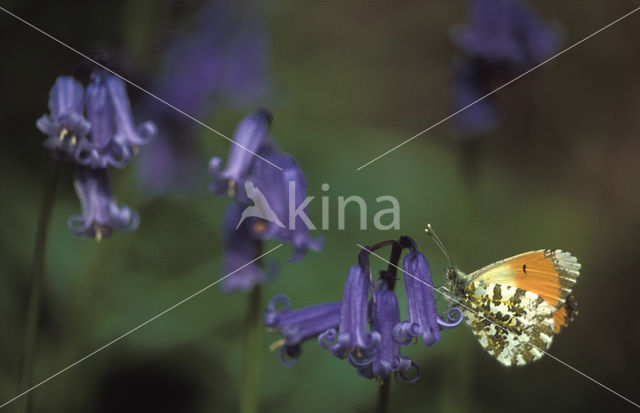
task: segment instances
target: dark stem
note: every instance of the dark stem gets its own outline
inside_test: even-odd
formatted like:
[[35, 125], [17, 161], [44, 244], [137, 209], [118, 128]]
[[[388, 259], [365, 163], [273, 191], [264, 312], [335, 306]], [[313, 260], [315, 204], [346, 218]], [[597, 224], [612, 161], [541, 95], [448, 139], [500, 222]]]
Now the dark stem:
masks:
[[386, 283], [389, 290], [394, 290], [399, 261], [404, 248], [415, 248], [415, 244], [411, 238], [402, 235], [398, 240], [389, 240], [383, 241], [366, 248], [367, 250], [372, 251], [389, 246], [393, 247], [392, 249], [387, 270], [380, 271], [381, 278]]
[[[240, 396], [240, 413], [254, 413], [258, 411], [261, 366], [262, 334], [262, 319], [263, 309], [261, 305], [261, 284], [256, 284], [248, 295], [248, 300], [247, 313], [245, 325], [245, 338], [242, 380]], [[262, 243], [260, 242], [258, 246], [258, 254], [262, 254]], [[260, 265], [264, 266], [261, 260]]]
[[[21, 364], [19, 384], [19, 391], [24, 391], [32, 386], [35, 360], [36, 356], [41, 298], [46, 252], [46, 245], [50, 219], [53, 209], [59, 166], [59, 161], [52, 159], [50, 163], [47, 180], [45, 184], [36, 235], [31, 272], [26, 324], [26, 330]], [[28, 393], [22, 400], [20, 410], [24, 412], [31, 411], [31, 397]]]
[[390, 392], [390, 377], [387, 377], [382, 383], [379, 387], [379, 393], [378, 406], [377, 413], [386, 413], [388, 409], [389, 396]]
[[375, 244], [371, 246], [366, 247], [367, 250], [372, 251], [372, 252], [385, 247], [388, 246], [394, 245], [398, 243], [398, 241], [394, 240], [386, 240]]
[[402, 251], [403, 247], [399, 242], [395, 242], [392, 247], [392, 249], [389, 261], [390, 261], [386, 273], [386, 280], [389, 290], [394, 290], [395, 284], [397, 273], [397, 268]]
[[240, 411], [243, 413], [253, 413], [257, 412], [259, 397], [259, 385], [261, 345], [261, 316], [262, 312], [261, 303], [261, 285], [256, 285], [249, 294], [248, 299], [248, 305], [245, 329], [245, 339], [243, 369], [243, 374], [240, 404]]

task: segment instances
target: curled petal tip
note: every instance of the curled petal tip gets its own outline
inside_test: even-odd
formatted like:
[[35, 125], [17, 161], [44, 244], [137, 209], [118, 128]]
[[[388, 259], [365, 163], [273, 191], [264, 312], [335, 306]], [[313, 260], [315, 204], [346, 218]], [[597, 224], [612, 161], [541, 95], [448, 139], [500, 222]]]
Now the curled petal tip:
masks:
[[457, 326], [461, 323], [463, 319], [463, 315], [462, 310], [456, 307], [451, 307], [447, 312], [446, 316], [446, 320], [439, 316], [437, 316], [437, 322], [441, 329], [452, 328]]
[[327, 350], [330, 350], [337, 344], [338, 338], [337, 328], [332, 328], [327, 330], [323, 333], [318, 336], [318, 342], [321, 347]]
[[[401, 370], [399, 374], [402, 379], [403, 380], [408, 383], [414, 383], [418, 381], [420, 379], [421, 375], [421, 370], [420, 366], [416, 363], [412, 361], [410, 363], [410, 367], [405, 371]], [[414, 367], [416, 371], [416, 375], [413, 377], [408, 377], [404, 374], [407, 373], [411, 370], [411, 367]]]
[[413, 338], [422, 334], [422, 330], [421, 326], [417, 323], [412, 322], [408, 321], [405, 321], [400, 323], [395, 326], [392, 332], [392, 336], [394, 340], [398, 343], [402, 345], [406, 345], [410, 344]]
[[291, 307], [291, 300], [287, 295], [283, 294], [278, 294], [271, 299], [268, 304], [268, 311], [280, 312], [289, 310]]
[[299, 358], [300, 357], [295, 357], [290, 354], [290, 350], [291, 349], [286, 346], [282, 346], [278, 348], [278, 358], [281, 364], [285, 366], [286, 367], [292, 367], [296, 365]]

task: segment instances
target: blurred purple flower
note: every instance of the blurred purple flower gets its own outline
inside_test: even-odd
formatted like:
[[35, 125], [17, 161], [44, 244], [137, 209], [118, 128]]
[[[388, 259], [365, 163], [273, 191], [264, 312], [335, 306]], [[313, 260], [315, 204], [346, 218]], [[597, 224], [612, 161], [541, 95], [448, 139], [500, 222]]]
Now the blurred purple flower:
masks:
[[48, 105], [50, 113], [39, 118], [36, 123], [39, 130], [49, 136], [43, 144], [58, 157], [63, 160], [72, 160], [79, 140], [85, 137], [90, 129], [90, 124], [84, 117], [84, 105], [83, 86], [71, 76], [60, 76], [56, 80], [50, 92]]
[[[380, 335], [381, 339], [377, 351], [372, 359], [363, 364], [354, 363], [354, 366], [358, 368], [358, 373], [364, 377], [369, 378], [378, 378], [381, 380], [388, 378], [391, 373], [398, 373], [402, 379], [408, 382], [416, 382], [420, 377], [420, 369], [418, 365], [412, 361], [410, 357], [402, 356], [401, 353], [400, 345], [393, 337], [393, 331], [400, 321], [399, 308], [397, 298], [394, 292], [389, 290], [381, 290], [377, 292], [377, 298], [373, 317], [372, 329]], [[404, 374], [408, 372], [412, 366], [416, 367], [417, 375], [410, 379], [406, 378]]]
[[[423, 254], [413, 245], [403, 261], [404, 279], [406, 295], [408, 320], [396, 325], [393, 331], [394, 338], [400, 343], [406, 345], [410, 343], [413, 337], [421, 337], [426, 346], [431, 346], [440, 340], [440, 329], [456, 327], [462, 320], [462, 312], [456, 307], [450, 309], [448, 315], [449, 320], [442, 319], [438, 314], [435, 299], [433, 285], [430, 274], [430, 269], [427, 261]], [[455, 312], [456, 317], [452, 318]]]
[[74, 186], [82, 207], [82, 215], [71, 216], [68, 221], [68, 226], [73, 235], [100, 240], [111, 235], [114, 229], [127, 232], [135, 230], [139, 223], [139, 216], [135, 211], [124, 205], [119, 206], [111, 190], [109, 177], [106, 169], [77, 166], [74, 179]]
[[[245, 7], [241, 9], [234, 3], [215, 1], [202, 10], [195, 28], [177, 34], [167, 46], [163, 58], [163, 67], [155, 83], [154, 90], [168, 102], [196, 118], [208, 116], [213, 105], [225, 101], [242, 108], [255, 104], [267, 92], [268, 35], [263, 20]], [[143, 155], [139, 175], [149, 189], [157, 192], [169, 189], [188, 189], [190, 182], [196, 181], [201, 174], [193, 165], [199, 147], [194, 138], [196, 123], [175, 111], [159, 106], [157, 102], [149, 100], [147, 105], [148, 113], [157, 113], [163, 132], [151, 145], [152, 149]], [[161, 174], [155, 173], [159, 169], [163, 170]]]
[[130, 105], [123, 80], [109, 73], [103, 69], [98, 68], [91, 74], [91, 81], [86, 90], [86, 97], [87, 115], [91, 125], [90, 138], [82, 138], [77, 146], [75, 156], [77, 163], [95, 168], [105, 168], [110, 165], [116, 167], [124, 167], [129, 160], [132, 151], [136, 151], [138, 147], [148, 143], [157, 130], [153, 122], [145, 122], [136, 127], [133, 122]]
[[110, 74], [106, 72], [98, 71], [96, 77], [103, 77], [106, 84], [114, 111], [114, 117], [116, 132], [116, 136], [130, 148], [134, 149], [140, 146], [147, 144], [156, 133], [156, 127], [152, 122], [147, 121], [137, 126], [134, 123], [131, 108], [124, 81], [119, 77]]
[[467, 24], [454, 33], [454, 40], [465, 56], [481, 58], [494, 63], [505, 63], [518, 68], [532, 66], [551, 55], [559, 46], [560, 38], [556, 30], [540, 21], [530, 8], [520, 0], [471, 0], [469, 11], [469, 18]]
[[491, 91], [491, 70], [484, 61], [477, 59], [464, 59], [456, 62], [454, 68], [453, 81], [454, 95], [457, 107], [461, 109], [469, 105], [474, 105], [456, 115], [456, 123], [461, 130], [470, 134], [475, 134], [484, 133], [492, 129], [496, 124], [498, 120], [498, 116], [496, 108], [493, 102], [490, 98], [478, 100]]
[[314, 338], [331, 328], [336, 328], [340, 325], [341, 302], [335, 302], [317, 305], [294, 310], [290, 309], [291, 304], [289, 299], [286, 295], [280, 294], [271, 299], [268, 304], [264, 319], [264, 323], [267, 328], [279, 331], [283, 337], [282, 341], [274, 343], [279, 346], [279, 358], [282, 364], [288, 367], [295, 365], [301, 353], [301, 342]]
[[[549, 57], [560, 47], [561, 39], [557, 30], [541, 21], [526, 4], [519, 0], [470, 0], [468, 23], [454, 32], [453, 38], [464, 57], [454, 68], [454, 100], [457, 108], [463, 108], [489, 93], [493, 84], [504, 79], [521, 73]], [[468, 134], [475, 134], [485, 132], [495, 126], [497, 119], [497, 111], [488, 97], [457, 115], [457, 123], [460, 129]]]
[[[68, 220], [68, 226], [73, 235], [100, 240], [111, 235], [114, 229], [125, 231], [134, 231], [139, 225], [139, 215], [125, 205], [119, 207], [111, 189], [107, 165], [122, 167], [128, 162], [132, 151], [136, 151], [138, 146], [146, 144], [156, 131], [153, 123], [146, 122], [137, 127], [134, 124], [124, 82], [118, 77], [112, 75], [102, 68], [96, 68], [91, 75], [91, 80], [85, 92], [81, 83], [71, 77], [65, 76], [58, 77], [50, 92], [49, 101], [50, 114], [37, 119], [36, 126], [49, 136], [44, 145], [52, 151], [54, 158], [75, 163], [74, 187], [81, 203], [82, 214], [71, 216]], [[83, 116], [86, 107], [87, 119]]]

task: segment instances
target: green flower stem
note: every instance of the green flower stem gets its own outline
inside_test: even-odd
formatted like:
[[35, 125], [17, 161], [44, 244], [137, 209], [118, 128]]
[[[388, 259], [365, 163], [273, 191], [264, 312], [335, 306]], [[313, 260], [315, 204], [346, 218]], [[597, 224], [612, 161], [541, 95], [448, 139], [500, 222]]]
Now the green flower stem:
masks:
[[244, 351], [243, 372], [240, 396], [240, 413], [254, 413], [258, 411], [259, 393], [260, 384], [259, 379], [261, 367], [262, 335], [262, 319], [263, 310], [261, 306], [261, 287], [258, 283], [250, 292], [248, 298], [248, 305], [245, 329], [245, 340]]
[[[52, 159], [50, 163], [48, 175], [44, 190], [44, 194], [41, 206], [35, 241], [34, 251], [32, 264], [28, 305], [27, 309], [26, 328], [19, 383], [19, 391], [25, 391], [33, 385], [33, 377], [38, 337], [38, 329], [42, 291], [48, 229], [53, 208], [59, 167], [59, 161]], [[20, 402], [20, 411], [29, 412], [31, 408], [31, 397], [28, 393]]]
[[379, 395], [377, 413], [387, 413], [389, 399], [390, 387], [391, 378], [389, 377], [383, 381], [379, 387]]

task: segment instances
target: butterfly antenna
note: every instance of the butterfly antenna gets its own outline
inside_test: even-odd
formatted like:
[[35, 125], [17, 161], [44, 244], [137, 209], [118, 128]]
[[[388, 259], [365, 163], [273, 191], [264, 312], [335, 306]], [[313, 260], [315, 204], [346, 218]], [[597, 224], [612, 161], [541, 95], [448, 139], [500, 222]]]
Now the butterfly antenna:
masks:
[[431, 225], [432, 224], [428, 224], [426, 229], [425, 230], [425, 231], [433, 240], [438, 247], [439, 247], [446, 257], [448, 261], [450, 266], [453, 267], [453, 264], [451, 259], [443, 243], [433, 229]]

